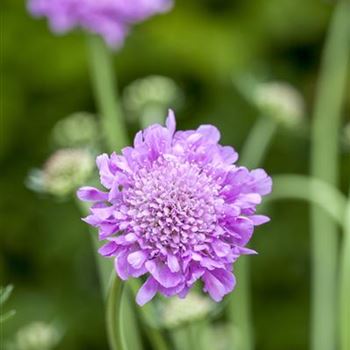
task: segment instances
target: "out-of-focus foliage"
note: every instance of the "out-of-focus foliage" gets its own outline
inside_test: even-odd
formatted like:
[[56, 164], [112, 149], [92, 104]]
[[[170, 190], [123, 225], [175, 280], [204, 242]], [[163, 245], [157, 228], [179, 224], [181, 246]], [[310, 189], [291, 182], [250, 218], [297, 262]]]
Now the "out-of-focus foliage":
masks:
[[[55, 36], [50, 33], [45, 22], [32, 19], [26, 12], [24, 0], [3, 0], [1, 5], [2, 15], [1, 58], [1, 182], [0, 186], [1, 202], [0, 272], [2, 283], [16, 285], [16, 292], [8, 302], [9, 309], [17, 309], [17, 316], [4, 323], [4, 338], [11, 338], [22, 327], [34, 320], [50, 321], [57, 318], [65, 326], [66, 332], [57, 349], [106, 349], [102, 302], [92, 253], [86, 227], [81, 222], [73, 201], [61, 203], [29, 191], [24, 184], [28, 171], [34, 167], [40, 167], [53, 151], [51, 138], [52, 129], [56, 122], [77, 111], [96, 112], [89, 80], [84, 33], [77, 32], [64, 36]], [[232, 79], [246, 73], [265, 77], [267, 81], [286, 81], [296, 87], [305, 99], [307, 124], [313, 102], [322, 46], [333, 4], [328, 1], [306, 0], [177, 0], [173, 11], [137, 26], [127, 40], [124, 48], [114, 56], [120, 91], [132, 81], [150, 75], [170, 76], [182, 90], [186, 102], [179, 119], [180, 128], [194, 127], [200, 123], [215, 123], [222, 131], [223, 143], [230, 144], [240, 150], [247, 134], [258, 115], [258, 110], [246, 100], [233, 84]], [[257, 231], [252, 245], [261, 254], [252, 258], [254, 311], [257, 348], [261, 350], [283, 350], [307, 349], [309, 326], [309, 246], [307, 205], [298, 203], [285, 203], [269, 207], [272, 222]], [[308, 173], [309, 141], [305, 134], [280, 128], [264, 166], [271, 173]], [[350, 176], [349, 148], [344, 147], [341, 155], [343, 187]], [[129, 123], [130, 136], [137, 129], [135, 123]], [[348, 100], [345, 112], [349, 119], [350, 112]], [[216, 334], [220, 328], [216, 325], [211, 331]]]
[[9, 298], [13, 290], [13, 286], [11, 285], [9, 285], [5, 287], [0, 287], [0, 325], [11, 318], [11, 317], [15, 315], [15, 310], [5, 311], [4, 310], [4, 306], [6, 302]]

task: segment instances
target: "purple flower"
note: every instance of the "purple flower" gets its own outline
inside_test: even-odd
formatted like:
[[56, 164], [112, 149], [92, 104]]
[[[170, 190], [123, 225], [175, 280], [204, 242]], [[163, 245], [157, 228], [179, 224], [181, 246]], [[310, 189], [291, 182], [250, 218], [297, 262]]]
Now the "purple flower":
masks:
[[48, 17], [52, 31], [59, 33], [66, 32], [76, 27], [83, 28], [93, 33], [99, 34], [103, 37], [107, 44], [113, 47], [119, 47], [123, 42], [132, 24], [142, 21], [155, 14], [169, 10], [172, 4], [172, 0], [73, 0], [29, 0], [29, 9], [32, 14], [36, 16], [44, 16]]
[[97, 159], [101, 183], [109, 191], [105, 192], [91, 187], [83, 187], [78, 192], [78, 197], [84, 201], [92, 201], [91, 213], [83, 220], [99, 229], [99, 239], [108, 241], [98, 250], [101, 255], [114, 258], [116, 272], [121, 279], [126, 280], [130, 277], [137, 277], [147, 275], [146, 281], [140, 289], [137, 296], [137, 304], [143, 305], [153, 298], [157, 292], [167, 296], [177, 295], [183, 298], [198, 279], [204, 282], [204, 289], [215, 301], [219, 301], [235, 287], [235, 278], [232, 272], [233, 264], [241, 254], [252, 254], [256, 252], [245, 247], [252, 235], [255, 227], [270, 220], [265, 216], [255, 214], [256, 206], [262, 201], [262, 196], [271, 192], [272, 180], [263, 169], [250, 170], [244, 167], [234, 165], [239, 156], [232, 147], [219, 145], [220, 132], [213, 125], [202, 125], [197, 130], [181, 131], [175, 132], [175, 116], [170, 110], [165, 127], [155, 124], [136, 134], [133, 147], [123, 148], [121, 156], [113, 153], [110, 157], [106, 154], [100, 155]]

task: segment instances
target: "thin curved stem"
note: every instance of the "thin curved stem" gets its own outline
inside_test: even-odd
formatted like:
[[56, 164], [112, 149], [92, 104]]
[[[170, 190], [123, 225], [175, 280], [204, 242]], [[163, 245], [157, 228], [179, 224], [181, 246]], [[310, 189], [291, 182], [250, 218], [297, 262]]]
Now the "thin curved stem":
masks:
[[[234, 292], [229, 297], [229, 316], [234, 327], [232, 333], [239, 329], [241, 342], [237, 343], [236, 338], [233, 334], [233, 348], [239, 350], [252, 350], [254, 347], [254, 337], [251, 306], [250, 275], [250, 269], [249, 260], [242, 256], [235, 265], [235, 273], [238, 282]], [[242, 151], [241, 158], [241, 164], [250, 168], [258, 167], [262, 163], [278, 125], [272, 118], [261, 116], [256, 122], [249, 134]]]
[[254, 168], [259, 166], [263, 161], [270, 145], [272, 139], [279, 125], [271, 118], [266, 116], [261, 116], [256, 122], [249, 134], [242, 150], [241, 155], [241, 159], [240, 163], [245, 166], [249, 168]]
[[88, 46], [90, 67], [92, 83], [96, 100], [100, 114], [102, 127], [109, 151], [118, 151], [127, 145], [127, 134], [119, 102], [118, 95], [116, 88], [115, 74], [113, 67], [112, 59], [109, 51], [102, 39], [97, 36], [90, 35], [88, 38]]
[[339, 335], [340, 337], [339, 342], [340, 346], [340, 350], [346, 350], [350, 349], [350, 281], [350, 190], [349, 195], [348, 202], [345, 215], [344, 228], [344, 234], [342, 247], [341, 252], [340, 277], [340, 286], [339, 309], [340, 320], [339, 325]]
[[314, 204], [322, 211], [323, 216], [325, 211], [331, 219], [341, 227], [344, 223], [344, 219], [346, 204], [346, 197], [339, 191], [324, 181], [306, 176], [302, 175], [276, 175], [274, 178], [274, 188], [272, 194], [266, 198], [264, 204], [277, 200], [294, 199], [309, 201]]
[[106, 315], [107, 333], [109, 344], [111, 350], [121, 350], [125, 349], [123, 344], [121, 328], [120, 319], [121, 299], [122, 301], [123, 283], [113, 272], [111, 285], [108, 292], [107, 301]]
[[[339, 0], [336, 5], [331, 22], [324, 49], [314, 112], [312, 130], [312, 142], [311, 175], [325, 181], [332, 185], [337, 186], [338, 180], [338, 139], [341, 116], [341, 110], [345, 95], [346, 87], [346, 81], [350, 51], [350, 23], [349, 19], [350, 5], [349, 0]], [[337, 346], [336, 341], [337, 317], [336, 299], [337, 295], [338, 253], [338, 246], [339, 240], [336, 227], [332, 221], [320, 211], [318, 207], [313, 206], [311, 212], [312, 258], [312, 279], [311, 298], [312, 302], [311, 323], [311, 349], [316, 350], [335, 350]]]

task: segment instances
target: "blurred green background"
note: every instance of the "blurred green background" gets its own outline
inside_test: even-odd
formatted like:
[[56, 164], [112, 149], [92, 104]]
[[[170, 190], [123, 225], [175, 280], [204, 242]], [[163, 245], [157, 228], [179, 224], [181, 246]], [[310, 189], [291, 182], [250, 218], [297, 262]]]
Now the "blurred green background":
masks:
[[[49, 132], [58, 120], [76, 111], [96, 112], [89, 78], [85, 35], [77, 31], [64, 36], [55, 36], [49, 31], [45, 20], [35, 20], [27, 14], [23, 0], [3, 0], [1, 4], [1, 160], [0, 187], [1, 201], [0, 266], [1, 284], [14, 284], [15, 288], [7, 308], [15, 308], [18, 312], [3, 328], [4, 339], [9, 338], [22, 326], [32, 321], [56, 321], [64, 326], [65, 336], [57, 349], [107, 349], [103, 311], [95, 265], [86, 226], [81, 220], [73, 200], [60, 201], [32, 192], [25, 187], [25, 180], [30, 168], [40, 167], [52, 151]], [[232, 79], [246, 73], [263, 76], [269, 80], [285, 80], [299, 89], [306, 101], [306, 125], [310, 123], [321, 53], [334, 2], [313, 0], [177, 0], [172, 12], [154, 18], [135, 27], [122, 49], [114, 55], [120, 91], [135, 79], [152, 74], [160, 74], [173, 78], [185, 93], [185, 104], [178, 117], [179, 128], [194, 128], [201, 123], [214, 123], [222, 132], [222, 143], [233, 145], [239, 152], [248, 133], [260, 113], [243, 98], [232, 83]], [[258, 229], [251, 244], [260, 254], [251, 258], [254, 318], [258, 350], [307, 350], [309, 327], [309, 282], [310, 278], [309, 255], [308, 205], [298, 202], [284, 202], [268, 207], [272, 222]], [[310, 144], [307, 134], [280, 127], [264, 164], [269, 174], [292, 173], [307, 174]], [[350, 156], [341, 146], [342, 184], [343, 191], [350, 176]], [[349, 121], [350, 103], [348, 98], [345, 114]], [[130, 123], [130, 136], [135, 132], [135, 125]]]

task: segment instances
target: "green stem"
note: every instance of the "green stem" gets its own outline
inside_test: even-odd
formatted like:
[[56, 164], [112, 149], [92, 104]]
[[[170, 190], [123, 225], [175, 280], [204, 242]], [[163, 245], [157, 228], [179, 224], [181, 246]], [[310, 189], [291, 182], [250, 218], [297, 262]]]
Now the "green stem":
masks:
[[124, 287], [122, 295], [121, 306], [121, 318], [123, 321], [121, 327], [123, 338], [123, 342], [125, 349], [136, 350], [140, 350], [143, 348], [142, 344], [142, 340], [138, 323], [137, 311], [140, 311], [135, 309], [135, 305], [134, 298], [130, 294], [128, 289]]
[[322, 215], [327, 212], [327, 217], [331, 219], [341, 227], [343, 225], [346, 205], [346, 197], [339, 191], [328, 183], [318, 179], [302, 175], [276, 175], [274, 178], [274, 186], [272, 194], [266, 198], [264, 205], [272, 201], [290, 199], [295, 199], [309, 201], [319, 208], [322, 211]]
[[340, 277], [340, 286], [339, 309], [340, 318], [339, 333], [340, 337], [339, 342], [340, 346], [340, 350], [346, 350], [350, 349], [350, 281], [350, 191], [348, 201], [345, 217], [344, 228], [344, 234], [341, 254]]
[[120, 315], [122, 295], [123, 289], [123, 282], [113, 274], [111, 285], [108, 292], [107, 301], [106, 316], [107, 332], [110, 348], [112, 350], [121, 350], [125, 349], [122, 339], [121, 325], [120, 321], [121, 319]]
[[[159, 321], [157, 320], [156, 311], [152, 302], [151, 302], [139, 308], [139, 312], [144, 326], [145, 326], [146, 333], [152, 346], [152, 350], [168, 350], [169, 346], [164, 338], [160, 329], [159, 328]], [[130, 289], [133, 299], [135, 298], [137, 293], [141, 286], [141, 283], [136, 279], [132, 279], [127, 282], [127, 285]]]
[[[95, 96], [100, 114], [102, 128], [109, 151], [120, 151], [123, 147], [127, 145], [127, 134], [118, 98], [112, 59], [109, 51], [102, 39], [97, 36], [88, 36], [88, 43], [91, 77]], [[125, 349], [129, 346], [136, 350], [141, 348], [140, 342], [136, 339], [138, 332], [134, 310], [131, 306], [132, 301], [127, 299], [128, 295], [123, 296], [121, 293], [120, 281], [114, 276], [114, 283], [111, 287], [107, 303], [107, 325], [109, 341], [112, 349], [122, 349], [123, 341], [125, 342]], [[102, 287], [105, 296], [107, 291], [109, 273], [113, 269], [109, 260], [97, 257]], [[121, 316], [125, 319], [126, 327], [120, 330], [119, 319]], [[94, 250], [97, 255], [98, 245], [97, 240], [93, 234]], [[122, 340], [121, 335], [125, 335]], [[132, 328], [133, 333], [129, 332]]]
[[[312, 148], [311, 171], [312, 175], [327, 182], [332, 185], [336, 186], [338, 181], [338, 161], [337, 157], [338, 137], [341, 115], [341, 108], [344, 99], [350, 43], [350, 23], [349, 19], [350, 7], [348, 1], [338, 1], [331, 23], [324, 50], [319, 83], [317, 93], [313, 119], [312, 134]], [[312, 258], [312, 283], [311, 348], [315, 350], [336, 350], [336, 334], [337, 320], [336, 316], [338, 236], [335, 224], [317, 207], [313, 206], [311, 212]]]
[[[242, 257], [235, 263], [235, 274], [238, 282], [234, 292], [229, 297], [229, 315], [232, 322], [233, 328], [232, 332], [233, 336], [233, 348], [239, 350], [252, 350], [254, 347], [254, 336], [251, 312], [250, 269], [249, 260]], [[241, 154], [241, 164], [250, 168], [254, 168], [260, 165], [264, 158], [277, 127], [276, 122], [270, 118], [262, 116], [257, 121], [249, 134]], [[240, 336], [236, 338], [235, 334], [239, 330]], [[236, 339], [242, 339], [238, 343]]]
[[171, 333], [173, 338], [174, 345], [176, 350], [190, 350], [189, 347], [189, 342], [188, 335], [189, 337], [188, 331], [184, 325], [173, 330], [172, 331]]
[[120, 151], [121, 148], [127, 146], [127, 134], [123, 119], [116, 89], [115, 74], [113, 68], [113, 62], [109, 51], [102, 39], [99, 36], [88, 36], [88, 45], [90, 60], [90, 67], [92, 83], [101, 118], [103, 132], [106, 139], [109, 151]]
[[257, 167], [262, 163], [264, 159], [274, 134], [277, 129], [278, 125], [272, 118], [265, 116], [261, 116], [256, 122], [249, 134], [242, 150], [241, 155], [241, 159], [240, 163], [244, 166], [249, 168], [253, 168]]

